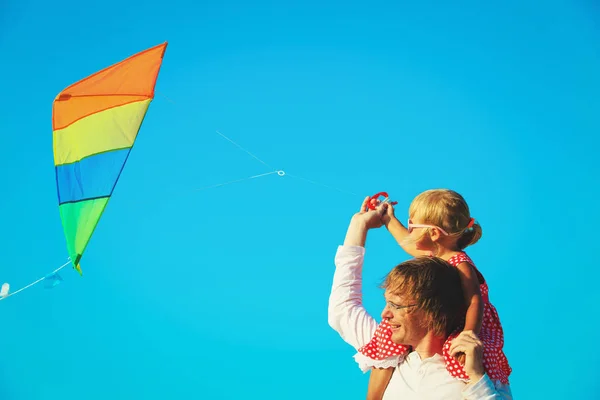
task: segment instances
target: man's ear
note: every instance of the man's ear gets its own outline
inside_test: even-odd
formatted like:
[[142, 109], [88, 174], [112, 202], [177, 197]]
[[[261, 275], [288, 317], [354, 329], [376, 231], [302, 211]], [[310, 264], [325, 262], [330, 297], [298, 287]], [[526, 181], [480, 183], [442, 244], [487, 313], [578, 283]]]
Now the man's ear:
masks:
[[[432, 317], [428, 314], [430, 313], [423, 313], [423, 317], [419, 319], [419, 320], [421, 327], [430, 330], [432, 330], [433, 326], [433, 322]], [[414, 310], [417, 308], [416, 307], [412, 309]]]

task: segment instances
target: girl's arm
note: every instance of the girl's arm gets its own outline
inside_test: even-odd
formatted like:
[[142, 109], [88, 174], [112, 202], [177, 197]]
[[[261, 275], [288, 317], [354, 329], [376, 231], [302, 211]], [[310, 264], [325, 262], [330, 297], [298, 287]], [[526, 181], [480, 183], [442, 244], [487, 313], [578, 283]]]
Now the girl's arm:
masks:
[[479, 287], [479, 281], [475, 272], [469, 263], [463, 262], [457, 266], [461, 280], [467, 308], [465, 325], [464, 330], [473, 330], [477, 336], [480, 332], [483, 316], [483, 304]]

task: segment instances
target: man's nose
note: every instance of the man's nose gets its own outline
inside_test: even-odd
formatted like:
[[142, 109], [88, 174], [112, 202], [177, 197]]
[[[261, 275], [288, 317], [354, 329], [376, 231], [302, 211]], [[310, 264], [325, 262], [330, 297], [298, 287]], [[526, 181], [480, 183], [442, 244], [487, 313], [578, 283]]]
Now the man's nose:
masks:
[[383, 310], [381, 314], [382, 319], [390, 319], [393, 317], [393, 313], [392, 313], [387, 305], [386, 305]]

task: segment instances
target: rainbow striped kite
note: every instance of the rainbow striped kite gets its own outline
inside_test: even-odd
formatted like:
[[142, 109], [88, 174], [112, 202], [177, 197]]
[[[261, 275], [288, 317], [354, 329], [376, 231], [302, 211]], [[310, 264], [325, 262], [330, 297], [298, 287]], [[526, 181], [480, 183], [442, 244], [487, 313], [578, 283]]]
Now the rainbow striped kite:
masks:
[[100, 71], [64, 89], [54, 100], [52, 117], [53, 133], [53, 146], [59, 209], [70, 258], [74, 268], [81, 274], [80, 260], [112, 194], [132, 148], [148, 108], [154, 97], [154, 91], [167, 43], [164, 43], [134, 55], [118, 63]]

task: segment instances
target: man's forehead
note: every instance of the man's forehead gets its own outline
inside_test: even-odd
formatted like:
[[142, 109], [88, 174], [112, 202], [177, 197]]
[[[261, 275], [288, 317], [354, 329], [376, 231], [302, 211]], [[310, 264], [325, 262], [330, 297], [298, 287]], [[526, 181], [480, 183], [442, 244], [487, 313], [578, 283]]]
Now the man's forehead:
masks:
[[385, 290], [384, 294], [384, 298], [388, 301], [399, 303], [405, 300], [406, 298], [407, 297], [398, 292], [392, 292], [388, 290]]

